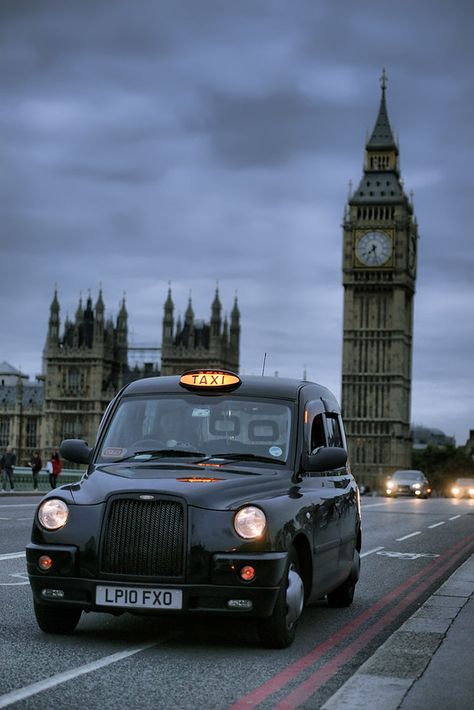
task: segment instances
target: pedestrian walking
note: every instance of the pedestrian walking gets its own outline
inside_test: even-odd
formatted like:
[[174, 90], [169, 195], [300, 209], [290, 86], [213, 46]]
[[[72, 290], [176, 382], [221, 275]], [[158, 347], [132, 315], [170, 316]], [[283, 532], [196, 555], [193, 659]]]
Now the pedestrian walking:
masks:
[[33, 487], [34, 491], [38, 491], [38, 479], [39, 473], [42, 467], [42, 461], [39, 452], [35, 451], [30, 462], [30, 466], [32, 471]]
[[62, 470], [62, 464], [60, 456], [57, 448], [55, 448], [53, 455], [48, 463], [49, 481], [52, 489], [56, 489], [57, 479], [60, 474]]
[[14, 490], [14, 468], [16, 464], [16, 456], [13, 451], [11, 446], [7, 446], [5, 451], [0, 460], [0, 467], [3, 473], [2, 488], [3, 491], [6, 491], [6, 485], [8, 480], [10, 486], [10, 491], [13, 492]]

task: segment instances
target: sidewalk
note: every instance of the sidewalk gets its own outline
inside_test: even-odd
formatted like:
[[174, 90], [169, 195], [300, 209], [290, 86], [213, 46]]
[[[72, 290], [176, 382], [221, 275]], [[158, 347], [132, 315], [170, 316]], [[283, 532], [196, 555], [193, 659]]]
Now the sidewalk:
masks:
[[474, 554], [469, 559], [393, 634], [325, 704], [321, 710], [467, 710], [473, 707], [474, 689]]

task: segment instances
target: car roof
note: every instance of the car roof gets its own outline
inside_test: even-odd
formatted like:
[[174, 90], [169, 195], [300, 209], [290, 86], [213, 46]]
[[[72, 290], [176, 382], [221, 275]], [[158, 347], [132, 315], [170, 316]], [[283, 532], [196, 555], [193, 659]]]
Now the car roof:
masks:
[[[248, 375], [240, 375], [241, 383], [236, 389], [218, 393], [214, 391], [196, 390], [199, 395], [219, 396], [219, 394], [230, 394], [234, 396], [258, 396], [296, 400], [300, 391], [304, 389], [307, 395], [304, 399], [315, 399], [320, 398], [326, 403], [326, 409], [339, 411], [337, 400], [329, 389], [316, 383], [297, 379]], [[187, 390], [179, 383], [180, 376], [164, 376], [140, 379], [132, 382], [124, 388], [121, 395], [155, 394], [162, 393], [182, 393]]]

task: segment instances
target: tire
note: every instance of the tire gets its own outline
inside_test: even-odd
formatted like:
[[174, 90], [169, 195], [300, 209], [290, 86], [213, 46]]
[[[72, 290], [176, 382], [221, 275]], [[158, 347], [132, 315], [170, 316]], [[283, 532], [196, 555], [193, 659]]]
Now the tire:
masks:
[[337, 608], [347, 607], [351, 605], [354, 597], [355, 587], [355, 583], [346, 581], [339, 587], [327, 594], [327, 602], [330, 607]]
[[[304, 584], [299, 572], [298, 558], [295, 549], [291, 548], [288, 555], [288, 562], [283, 580], [273, 612], [270, 617], [260, 619], [258, 623], [258, 631], [261, 642], [266, 648], [282, 649], [291, 645], [295, 638], [298, 619], [302, 612], [304, 605]], [[288, 605], [288, 594], [291, 594], [292, 604]]]
[[82, 613], [81, 609], [62, 607], [54, 607], [41, 604], [34, 602], [34, 609], [37, 622], [41, 630], [46, 633], [67, 635], [74, 631], [80, 619]]

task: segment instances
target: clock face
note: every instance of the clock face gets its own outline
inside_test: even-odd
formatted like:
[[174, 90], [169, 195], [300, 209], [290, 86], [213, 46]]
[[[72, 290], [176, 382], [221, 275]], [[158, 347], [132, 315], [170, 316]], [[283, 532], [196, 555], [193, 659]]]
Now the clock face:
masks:
[[389, 235], [380, 231], [368, 231], [358, 241], [356, 247], [356, 254], [359, 261], [366, 266], [380, 266], [386, 263], [390, 258], [392, 254], [392, 242]]

